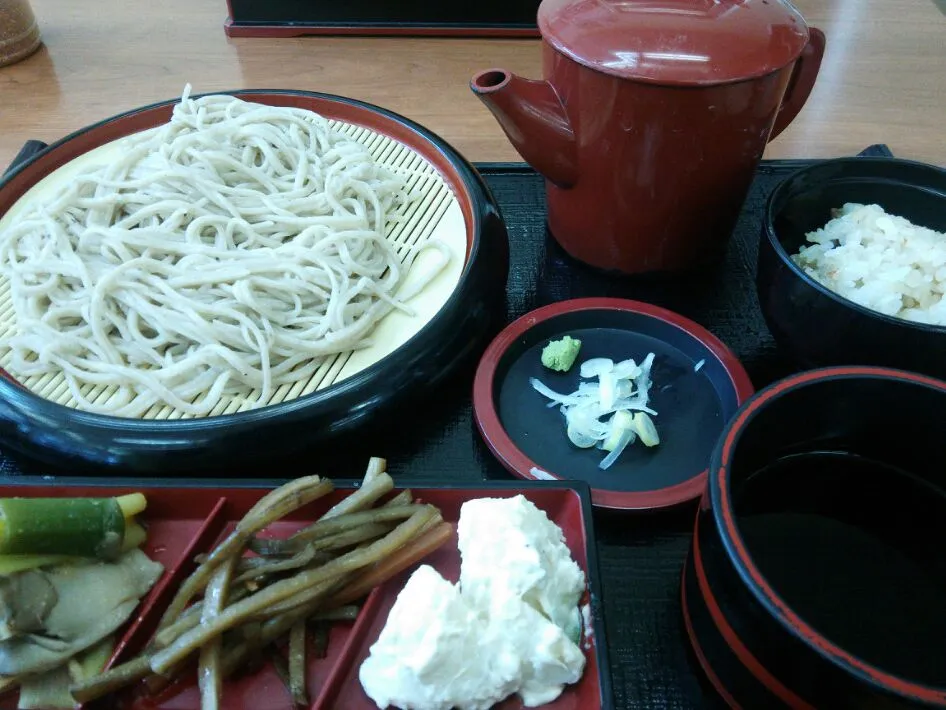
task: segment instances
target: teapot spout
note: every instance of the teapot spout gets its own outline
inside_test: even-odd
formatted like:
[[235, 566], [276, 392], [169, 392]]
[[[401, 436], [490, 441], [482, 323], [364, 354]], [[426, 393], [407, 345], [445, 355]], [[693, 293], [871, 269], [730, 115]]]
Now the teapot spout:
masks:
[[564, 188], [571, 187], [577, 180], [577, 154], [575, 136], [560, 98], [551, 84], [546, 81], [529, 80], [502, 69], [490, 69], [476, 74], [471, 81], [471, 89], [493, 114], [512, 144], [525, 161], [552, 183]]

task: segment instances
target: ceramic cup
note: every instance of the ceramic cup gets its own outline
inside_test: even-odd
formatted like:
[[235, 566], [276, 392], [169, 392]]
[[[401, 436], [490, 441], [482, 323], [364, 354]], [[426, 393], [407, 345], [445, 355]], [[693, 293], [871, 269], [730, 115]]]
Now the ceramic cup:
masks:
[[0, 66], [8, 65], [19, 61], [30, 55], [38, 49], [41, 43], [40, 35], [34, 14], [28, 0], [0, 0]]

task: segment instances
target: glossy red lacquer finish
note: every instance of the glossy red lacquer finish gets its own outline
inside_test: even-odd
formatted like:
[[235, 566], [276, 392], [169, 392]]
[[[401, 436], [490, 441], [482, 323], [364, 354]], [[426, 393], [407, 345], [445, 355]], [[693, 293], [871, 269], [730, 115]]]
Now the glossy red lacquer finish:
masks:
[[824, 34], [809, 27], [785, 0], [646, 0], [628, 3], [617, 0], [543, 0], [538, 16], [543, 38], [544, 81], [525, 80], [499, 68], [474, 75], [471, 88], [491, 110], [520, 154], [548, 179], [548, 222], [551, 233], [571, 255], [595, 267], [631, 273], [697, 268], [725, 246], [767, 142], [787, 126], [805, 103], [818, 72], [824, 49]]
[[[141, 517], [148, 527], [149, 538], [143, 551], [164, 565], [165, 573], [120, 632], [119, 645], [109, 665], [128, 661], [146, 645], [171, 598], [195, 566], [194, 557], [211, 549], [269, 489], [260, 487], [83, 485], [0, 485], [0, 497], [116, 496], [133, 492], [143, 492], [149, 505]], [[356, 673], [383, 626], [396, 597], [415, 565], [370, 593], [354, 623], [339, 622], [332, 626], [324, 658], [307, 657], [306, 684], [311, 696], [309, 710], [370, 710], [376, 707], [362, 689]], [[591, 605], [593, 620], [602, 614], [591, 521], [577, 489], [551, 484], [516, 486], [507, 483], [485, 484], [481, 486], [412, 487], [415, 499], [438, 506], [445, 521], [456, 527], [463, 502], [480, 497], [510, 497], [521, 493], [549, 516], [562, 530], [573, 558], [589, 577], [589, 587], [579, 603]], [[545, 706], [549, 710], [595, 710], [604, 707], [607, 685], [607, 664], [602, 628], [595, 621], [582, 644], [587, 663], [580, 682], [567, 687], [560, 697]], [[290, 694], [269, 662], [252, 674], [241, 674], [226, 681], [220, 704], [221, 710], [293, 710]], [[148, 696], [140, 684], [106, 700], [106, 706], [125, 710], [195, 710], [200, 704], [195, 675], [191, 670], [157, 696]], [[263, 537], [285, 537], [314, 519], [351, 492], [341, 488], [267, 527]], [[422, 560], [455, 582], [458, 576], [460, 559], [455, 537]], [[16, 691], [0, 694], [0, 710], [16, 708]], [[497, 710], [519, 710], [524, 706], [515, 696], [498, 705]]]
[[545, 40], [559, 52], [588, 67], [623, 78], [686, 86], [735, 81], [761, 76], [783, 68], [796, 60], [808, 41], [808, 30], [800, 14], [792, 7], [778, 0], [582, 0], [543, 0], [538, 12], [538, 25]]
[[[664, 322], [680, 329], [708, 348], [724, 367], [737, 401], [741, 403], [753, 395], [753, 385], [741, 362], [728, 348], [711, 333], [696, 323], [668, 310], [637, 301], [608, 298], [589, 298], [571, 300], [548, 305], [526, 314], [509, 325], [491, 342], [480, 361], [474, 378], [473, 393], [474, 417], [479, 431], [489, 449], [510, 474], [526, 480], [542, 480], [535, 472], [542, 469], [544, 476], [560, 480], [565, 477], [551, 471], [546, 471], [522, 451], [510, 437], [500, 419], [495, 387], [501, 361], [511, 347], [525, 338], [530, 330], [551, 319], [572, 312], [603, 310], [633, 311]], [[591, 487], [592, 503], [597, 507], [619, 510], [655, 510], [671, 508], [698, 498], [706, 488], [707, 470], [693, 472], [691, 477], [679, 483], [644, 491], [623, 491]]]

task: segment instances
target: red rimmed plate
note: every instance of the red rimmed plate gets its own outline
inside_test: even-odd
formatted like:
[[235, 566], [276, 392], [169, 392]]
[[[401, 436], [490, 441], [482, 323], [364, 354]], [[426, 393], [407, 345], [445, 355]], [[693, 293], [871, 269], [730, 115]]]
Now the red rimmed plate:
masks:
[[[608, 298], [587, 298], [556, 303], [528, 313], [505, 328], [488, 347], [478, 367], [474, 383], [473, 402], [477, 426], [487, 446], [509, 472], [523, 479], [577, 479], [590, 484], [594, 506], [617, 509], [658, 509], [674, 506], [699, 497], [703, 491], [710, 454], [727, 421], [753, 392], [753, 385], [739, 360], [717, 337], [701, 326], [673, 312], [642, 302]], [[567, 440], [563, 414], [529, 384], [533, 376], [555, 391], [566, 393], [576, 390], [579, 382], [579, 362], [596, 357], [643, 360], [651, 351], [655, 354], [650, 405], [659, 415], [654, 419], [662, 440], [658, 447], [629, 446], [607, 471], [598, 467], [606, 452], [575, 447]], [[541, 365], [541, 352], [547, 343], [567, 335], [583, 341], [576, 365], [567, 373], [554, 372]]]
[[[0, 497], [116, 496], [132, 492], [143, 492], [149, 505], [141, 517], [150, 531], [144, 552], [165, 566], [165, 573], [120, 632], [121, 638], [111, 663], [126, 662], [146, 645], [174, 592], [193, 568], [195, 555], [206, 552], [278, 482], [248, 480], [223, 484], [205, 479], [171, 483], [155, 479], [74, 480], [67, 484], [56, 478], [20, 477], [0, 484]], [[581, 643], [587, 662], [581, 679], [544, 707], [548, 710], [601, 710], [614, 706], [600, 581], [589, 491], [583, 483], [507, 481], [431, 484], [401, 480], [392, 495], [408, 487], [416, 499], [438, 506], [445, 521], [456, 527], [463, 502], [476, 498], [525, 496], [561, 528], [571, 555], [586, 574], [587, 588], [579, 603], [588, 606]], [[378, 636], [398, 593], [417, 564], [371, 591], [355, 620], [332, 625], [324, 658], [307, 657], [306, 681], [310, 702], [307, 710], [377, 710], [358, 681], [358, 669]], [[220, 710], [294, 710], [289, 692], [270, 663], [252, 673], [241, 673], [224, 683]], [[192, 670], [157, 696], [134, 698], [144, 688], [135, 685], [102, 702], [131, 710], [198, 710], [201, 703]], [[290, 534], [351, 493], [351, 489], [342, 486], [329, 495], [303, 507], [268, 528], [265, 534], [280, 537]], [[455, 583], [458, 578], [460, 559], [455, 536], [423, 560]], [[496, 710], [522, 710], [523, 704], [515, 695], [496, 706]], [[16, 691], [0, 695], [0, 710], [16, 708]]]

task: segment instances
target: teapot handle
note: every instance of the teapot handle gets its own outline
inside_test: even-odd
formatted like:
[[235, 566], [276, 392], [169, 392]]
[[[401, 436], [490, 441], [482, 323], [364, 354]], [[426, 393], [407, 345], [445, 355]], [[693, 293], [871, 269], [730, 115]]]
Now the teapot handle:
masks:
[[783, 131], [798, 114], [808, 98], [813, 87], [818, 74], [825, 49], [826, 38], [823, 32], [816, 28], [809, 28], [809, 41], [796, 61], [792, 73], [784, 98], [776, 116], [769, 140], [773, 139]]

